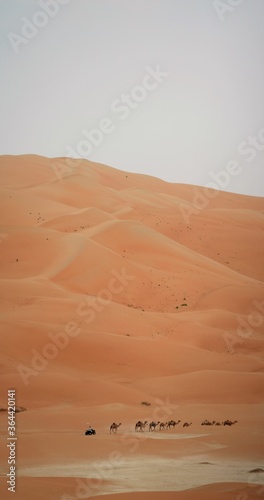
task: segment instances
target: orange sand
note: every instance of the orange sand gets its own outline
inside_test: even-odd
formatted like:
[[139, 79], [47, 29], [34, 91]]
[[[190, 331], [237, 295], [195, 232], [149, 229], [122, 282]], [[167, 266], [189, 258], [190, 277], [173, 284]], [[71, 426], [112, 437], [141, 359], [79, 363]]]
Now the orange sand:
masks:
[[[16, 500], [69, 500], [93, 497], [112, 500], [226, 499], [247, 500], [264, 498], [264, 472], [250, 473], [252, 469], [263, 468], [264, 350], [264, 272], [263, 259], [264, 199], [221, 192], [206, 198], [202, 209], [193, 206], [198, 192], [206, 196], [204, 188], [168, 183], [152, 177], [124, 172], [87, 161], [71, 161], [71, 168], [66, 159], [51, 159], [30, 155], [17, 157], [3, 156], [0, 160], [1, 189], [0, 236], [1, 274], [0, 285], [1, 333], [1, 408], [7, 408], [7, 389], [16, 388], [16, 404], [28, 409], [16, 415]], [[0, 497], [9, 499], [5, 474], [9, 473], [7, 441], [7, 413], [3, 410], [0, 414], [1, 435], [4, 444], [0, 452], [1, 467]], [[171, 419], [182, 421], [172, 430], [135, 433], [134, 425], [139, 420], [167, 421]], [[204, 419], [220, 421], [227, 419], [239, 421], [233, 426], [200, 426]], [[114, 421], [122, 424], [115, 435], [110, 435], [109, 426]], [[97, 436], [83, 436], [88, 424], [96, 428]], [[183, 427], [184, 421], [192, 422], [191, 427]]]

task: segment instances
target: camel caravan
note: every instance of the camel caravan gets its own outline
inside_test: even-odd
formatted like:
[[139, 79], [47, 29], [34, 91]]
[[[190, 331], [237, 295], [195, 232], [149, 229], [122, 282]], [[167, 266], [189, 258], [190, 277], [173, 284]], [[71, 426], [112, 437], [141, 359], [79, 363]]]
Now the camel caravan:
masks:
[[[141, 432], [145, 430], [148, 425], [148, 431], [152, 432], [156, 430], [156, 427], [160, 431], [168, 430], [171, 429], [175, 429], [175, 427], [181, 423], [181, 420], [176, 421], [174, 420], [170, 420], [167, 422], [161, 422], [159, 421], [155, 422], [153, 421], [149, 423], [147, 421], [141, 422], [143, 421], [138, 421], [135, 425], [135, 431], [141, 431]], [[234, 421], [228, 420], [226, 420], [222, 422], [216, 421], [210, 421], [206, 419], [200, 424], [202, 425], [213, 426], [211, 425], [222, 426], [220, 425], [226, 426], [230, 426], [235, 424], [239, 421], [235, 420]], [[192, 425], [192, 422], [187, 422], [187, 421], [182, 424], [182, 428], [188, 427]]]
[[218, 426], [222, 425], [227, 426], [225, 425], [230, 426], [235, 424], [239, 422], [237, 420], [233, 421], [229, 420], [222, 421], [224, 422], [214, 421], [204, 420], [201, 424], [201, 425], [205, 425], [209, 426], [214, 425]]
[[[171, 429], [175, 429], [175, 427], [181, 423], [181, 420], [176, 421], [174, 420], [169, 420], [168, 422], [152, 421], [149, 424], [147, 420], [143, 421], [137, 421], [135, 425], [135, 432], [143, 432], [147, 427], [149, 432], [154, 432], [157, 428], [159, 431], [163, 431]], [[221, 425], [225, 426], [229, 426], [233, 425], [238, 422], [237, 420], [233, 421], [229, 420], [226, 420], [222, 422], [205, 420], [200, 424], [209, 426], [214, 425], [218, 426]], [[110, 432], [116, 432], [118, 425], [113, 423], [110, 428]], [[187, 421], [182, 424], [183, 428], [191, 426], [193, 422], [187, 422]]]
[[[137, 421], [135, 425], [135, 432], [143, 432], [148, 427], [149, 432], [153, 432], [157, 429], [160, 431], [164, 431], [168, 430], [173, 429], [177, 426], [183, 421], [179, 420], [177, 421], [173, 420], [170, 420], [166, 422], [152, 421], [149, 424], [147, 420], [143, 421]], [[210, 426], [231, 426], [239, 422], [236, 420], [232, 421], [228, 419], [221, 422], [213, 420], [211, 421], [206, 419], [201, 422], [201, 425]], [[113, 422], [110, 427], [110, 434], [116, 434], [118, 428], [123, 424]], [[89, 430], [85, 431], [85, 435], [96, 434], [96, 431], [89, 426]], [[184, 428], [191, 426], [192, 422], [185, 421], [182, 425], [183, 429]]]

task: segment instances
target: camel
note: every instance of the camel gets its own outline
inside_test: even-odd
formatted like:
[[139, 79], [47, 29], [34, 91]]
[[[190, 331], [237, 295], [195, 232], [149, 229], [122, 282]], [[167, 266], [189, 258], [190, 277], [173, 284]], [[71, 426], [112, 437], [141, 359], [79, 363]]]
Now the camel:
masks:
[[138, 421], [135, 425], [135, 431], [140, 430], [138, 431], [143, 431], [145, 428], [148, 422], [146, 421], [143, 423], [142, 421]]
[[210, 421], [206, 419], [207, 420], [205, 420], [200, 424], [203, 425], [213, 425], [217, 422], [215, 421], [210, 422]]
[[117, 428], [121, 425], [121, 423], [117, 424], [115, 422], [111, 424], [110, 429], [110, 433], [113, 432], [111, 433], [115, 433], [117, 432]]
[[231, 426], [232, 425], [238, 422], [237, 420], [233, 421], [233, 422], [229, 420], [225, 420], [223, 423], [224, 426], [227, 425]]
[[221, 424], [218, 420], [215, 424], [217, 426], [223, 425], [222, 424], [222, 422]]
[[169, 420], [171, 421], [167, 422], [167, 430], [168, 428], [170, 429], [171, 427], [175, 428], [175, 426], [179, 424], [181, 421], [182, 420], [178, 420], [177, 422], [174, 420]]
[[191, 425], [192, 425], [192, 421], [191, 423], [185, 422], [183, 425], [183, 427], [187, 427]]
[[156, 422], [152, 421], [149, 425], [149, 431], [155, 431], [156, 426], [160, 423], [160, 421]]
[[160, 422], [159, 426], [159, 430], [165, 430], [167, 427], [168, 422], [164, 423], [165, 422]]

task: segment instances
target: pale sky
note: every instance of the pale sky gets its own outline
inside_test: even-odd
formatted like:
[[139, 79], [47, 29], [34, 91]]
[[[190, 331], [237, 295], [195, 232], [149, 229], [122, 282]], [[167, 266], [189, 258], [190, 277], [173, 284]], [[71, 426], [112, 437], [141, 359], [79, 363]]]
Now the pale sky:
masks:
[[0, 94], [1, 108], [0, 154], [36, 154], [52, 157], [72, 155], [82, 157], [128, 171], [149, 174], [171, 182], [204, 185], [210, 184], [215, 176], [219, 187], [227, 191], [260, 196], [264, 195], [264, 28], [264, 0], [0, 0], [1, 66]]

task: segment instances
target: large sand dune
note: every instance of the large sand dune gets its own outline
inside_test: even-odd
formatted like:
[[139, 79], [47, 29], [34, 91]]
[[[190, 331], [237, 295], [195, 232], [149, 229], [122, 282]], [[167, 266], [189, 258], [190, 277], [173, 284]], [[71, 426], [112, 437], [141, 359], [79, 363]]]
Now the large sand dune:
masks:
[[[263, 254], [264, 232], [264, 199], [207, 190], [193, 186], [170, 184], [155, 178], [126, 172], [87, 161], [45, 158], [29, 155], [1, 157], [0, 303], [1, 317], [1, 409], [7, 409], [7, 389], [16, 388], [17, 406], [27, 409], [16, 414], [17, 455], [16, 460], [17, 475], [16, 496], [17, 500], [54, 499], [69, 500], [94, 497], [112, 500], [226, 499], [247, 500], [264, 498], [264, 472], [249, 472], [263, 467], [264, 353], [264, 277]], [[9, 498], [5, 474], [9, 471], [7, 441], [7, 412], [0, 411], [0, 421], [2, 438], [0, 490], [1, 498]], [[182, 420], [174, 429], [138, 432], [133, 429], [138, 420], [167, 421], [171, 419]], [[204, 419], [222, 422], [227, 419], [239, 421], [231, 426], [200, 426]], [[89, 423], [97, 429], [97, 436], [83, 436]], [[122, 424], [115, 435], [110, 435], [109, 428], [113, 421]], [[197, 209], [198, 194], [205, 199], [203, 208]], [[185, 421], [192, 424], [183, 428]]]

